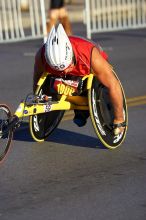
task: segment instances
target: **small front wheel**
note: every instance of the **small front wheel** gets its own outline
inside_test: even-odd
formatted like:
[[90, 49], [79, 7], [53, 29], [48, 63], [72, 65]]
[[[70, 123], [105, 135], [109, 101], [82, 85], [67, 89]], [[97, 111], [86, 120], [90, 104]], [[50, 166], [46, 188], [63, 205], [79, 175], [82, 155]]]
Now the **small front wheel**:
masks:
[[[109, 148], [110, 149], [114, 149], [121, 145], [125, 138], [127, 130], [127, 126], [125, 127], [124, 132], [116, 136], [114, 135], [112, 125], [114, 118], [114, 113], [112, 105], [110, 101], [110, 100], [107, 88], [100, 83], [98, 81], [94, 76], [91, 89], [88, 91], [89, 109], [92, 123], [96, 133], [98, 137], [105, 147]], [[126, 126], [128, 123], [128, 117], [126, 101], [124, 91], [120, 82], [123, 96], [123, 113], [125, 118]], [[117, 78], [116, 74], [115, 75]]]
[[13, 128], [8, 129], [8, 127], [9, 121], [12, 115], [11, 116], [11, 112], [7, 105], [3, 104], [0, 104], [0, 164], [6, 156], [10, 148], [11, 141], [13, 137]]

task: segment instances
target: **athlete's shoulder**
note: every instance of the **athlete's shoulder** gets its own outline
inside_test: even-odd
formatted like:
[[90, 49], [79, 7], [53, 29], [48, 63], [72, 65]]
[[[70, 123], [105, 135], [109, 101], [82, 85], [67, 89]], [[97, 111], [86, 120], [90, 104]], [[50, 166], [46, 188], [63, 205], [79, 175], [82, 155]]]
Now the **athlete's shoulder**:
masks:
[[92, 41], [83, 37], [77, 36], [73, 35], [75, 36], [69, 36], [69, 41], [70, 39], [71, 43], [77, 43], [75, 42], [80, 43], [85, 44], [83, 43], [87, 44], [87, 43], [91, 45], [95, 46], [95, 43]]
[[35, 56], [39, 56], [43, 54], [45, 50], [45, 44], [43, 44], [37, 51]]
[[45, 45], [42, 45], [38, 50], [36, 53], [35, 58], [35, 64], [41, 66], [39, 65], [44, 65], [45, 61]]

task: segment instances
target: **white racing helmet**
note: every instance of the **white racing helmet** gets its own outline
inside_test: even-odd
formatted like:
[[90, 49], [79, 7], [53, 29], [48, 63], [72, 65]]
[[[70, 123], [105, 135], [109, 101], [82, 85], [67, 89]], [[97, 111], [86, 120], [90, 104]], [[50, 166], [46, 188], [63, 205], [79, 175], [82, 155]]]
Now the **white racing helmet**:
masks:
[[45, 46], [45, 57], [48, 64], [54, 69], [59, 71], [63, 71], [65, 69], [72, 63], [73, 53], [72, 46], [66, 33], [62, 25], [63, 24], [60, 24], [56, 26], [58, 27], [53, 26], [48, 36]]

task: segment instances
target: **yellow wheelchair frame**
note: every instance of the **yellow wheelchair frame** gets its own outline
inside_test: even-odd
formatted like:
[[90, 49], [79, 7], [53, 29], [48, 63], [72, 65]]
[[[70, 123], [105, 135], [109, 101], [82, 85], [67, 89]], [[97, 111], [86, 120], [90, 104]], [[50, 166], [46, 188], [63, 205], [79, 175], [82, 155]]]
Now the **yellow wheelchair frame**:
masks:
[[[94, 74], [90, 74], [85, 76], [82, 79], [83, 83], [86, 79], [86, 89], [88, 92], [88, 96], [73, 96], [68, 94], [71, 94], [73, 88], [67, 85], [67, 90], [65, 90], [69, 92], [62, 92], [62, 94], [58, 94], [58, 101], [53, 101], [51, 100], [44, 103], [39, 103], [35, 102], [35, 103], [30, 102], [30, 104], [26, 104], [25, 102], [21, 102], [14, 115], [18, 117], [18, 118], [31, 116], [30, 117], [30, 124], [29, 122], [30, 130], [31, 134], [34, 140], [40, 142], [44, 141], [44, 139], [39, 140], [41, 139], [36, 138], [33, 132], [32, 127], [32, 117], [39, 114], [46, 113], [53, 111], [60, 110], [89, 110], [91, 119], [95, 132], [100, 140], [104, 145], [104, 146], [108, 148], [113, 149], [117, 148], [122, 143], [125, 138], [127, 129], [127, 125], [125, 128], [124, 132], [121, 137], [119, 136], [114, 138], [116, 138], [114, 145], [113, 143], [109, 144], [109, 139], [113, 139], [113, 135], [112, 130], [111, 128], [105, 132], [100, 121], [99, 116], [102, 118], [102, 114], [98, 116], [97, 112], [96, 111], [92, 105], [93, 105], [94, 100], [95, 99], [91, 100], [92, 94], [92, 89], [94, 78]], [[37, 95], [41, 87], [44, 83], [49, 73], [45, 72], [41, 77], [37, 84], [36, 95]], [[126, 100], [123, 88], [121, 84], [120, 82], [124, 100], [125, 117], [126, 125], [128, 122], [128, 118]], [[110, 131], [110, 137], [108, 138], [105, 137], [109, 131]], [[119, 80], [115, 72], [113, 70], [113, 73], [118, 80]], [[100, 109], [101, 112], [104, 109]], [[105, 124], [104, 120], [102, 124]]]
[[[80, 96], [70, 96], [63, 94], [61, 95], [60, 96], [60, 100], [56, 103], [57, 102], [53, 103], [52, 101], [50, 108], [49, 107], [49, 111], [62, 110], [72, 110], [76, 109], [81, 110], [87, 110], [89, 109], [88, 104], [88, 97]], [[50, 104], [49, 102], [43, 103], [38, 103], [27, 105], [26, 106], [25, 102], [21, 102], [19, 106], [14, 114], [15, 115], [19, 118], [24, 117], [26, 117], [34, 115], [43, 113], [48, 112], [48, 105]], [[89, 74], [82, 78], [83, 82], [86, 78], [87, 80], [87, 89], [88, 91], [91, 87], [92, 86], [93, 74]], [[43, 74], [37, 84], [36, 94], [41, 86], [42, 86], [48, 75], [48, 73], [47, 72]], [[68, 88], [71, 89], [73, 88]], [[69, 87], [68, 85], [67, 87]]]
[[[40, 91], [44, 92], [42, 88], [45, 87], [45, 81], [49, 78], [49, 73], [45, 72], [41, 77], [37, 84], [37, 88], [35, 94], [28, 95], [25, 100], [20, 103], [17, 109], [12, 116], [11, 112], [9, 108], [6, 104], [0, 104], [0, 142], [3, 147], [1, 147], [0, 156], [0, 162], [4, 159], [6, 155], [9, 150], [11, 141], [13, 137], [13, 132], [18, 126], [21, 122], [24, 117], [29, 117], [29, 125], [31, 134], [34, 140], [40, 142], [44, 141], [59, 124], [63, 116], [65, 110], [89, 110], [91, 121], [97, 136], [106, 148], [114, 149], [121, 145], [124, 140], [126, 136], [128, 124], [128, 117], [126, 100], [123, 88], [119, 81], [122, 91], [123, 97], [123, 110], [125, 118], [126, 127], [122, 133], [116, 136], [113, 131], [112, 123], [114, 117], [112, 104], [110, 103], [110, 99], [107, 95], [107, 88], [102, 85], [96, 78], [92, 73], [83, 77], [82, 80], [85, 86], [84, 86], [86, 96], [79, 92], [79, 95], [74, 95], [74, 87], [67, 84], [62, 86], [64, 88], [57, 92], [57, 100], [53, 100], [52, 97], [46, 94], [40, 94]], [[35, 123], [36, 118], [41, 121], [44, 119], [44, 123], [48, 124], [44, 128], [44, 124], [39, 124], [40, 133], [43, 129], [43, 133], [38, 134], [36, 130]], [[118, 80], [117, 74], [113, 71], [113, 73]], [[3, 114], [5, 117], [1, 118]]]
[[[82, 80], [85, 86], [86, 95], [74, 95], [73, 87], [69, 85], [64, 85], [64, 89], [57, 93], [57, 100], [53, 100], [51, 96], [44, 94], [40, 94], [41, 89], [46, 84], [44, 84], [48, 77], [50, 73], [45, 72], [41, 77], [37, 84], [37, 88], [35, 94], [31, 94], [31, 97], [27, 96], [25, 100], [20, 103], [17, 109], [13, 115], [12, 115], [10, 110], [8, 106], [4, 104], [0, 104], [0, 139], [1, 142], [4, 147], [0, 149], [2, 149], [0, 153], [0, 162], [4, 159], [6, 155], [9, 150], [11, 141], [13, 137], [13, 133], [20, 123], [24, 117], [29, 117], [29, 125], [31, 134], [34, 140], [41, 142], [48, 137], [51, 132], [57, 127], [63, 116], [65, 110], [89, 110], [90, 115], [93, 126], [96, 134], [105, 147], [110, 149], [114, 149], [121, 145], [124, 140], [126, 136], [128, 124], [128, 117], [126, 100], [123, 88], [114, 70], [113, 73], [119, 81], [122, 90], [123, 98], [123, 110], [125, 118], [125, 122], [126, 126], [123, 132], [116, 136], [113, 131], [112, 125], [113, 117], [113, 108], [109, 98], [105, 95], [109, 92], [106, 92], [107, 88], [102, 85], [96, 78], [92, 73], [83, 77]], [[35, 130], [35, 118], [43, 118], [44, 115], [44, 121], [48, 120], [47, 128], [44, 128], [44, 124], [40, 125], [44, 130], [45, 134], [40, 134], [43, 136], [36, 136], [38, 135]], [[47, 97], [47, 99], [42, 99], [43, 95]], [[59, 116], [55, 119], [56, 115], [56, 111]], [[51, 115], [49, 115], [53, 113], [53, 117], [51, 119]], [[2, 114], [5, 118], [1, 118]]]

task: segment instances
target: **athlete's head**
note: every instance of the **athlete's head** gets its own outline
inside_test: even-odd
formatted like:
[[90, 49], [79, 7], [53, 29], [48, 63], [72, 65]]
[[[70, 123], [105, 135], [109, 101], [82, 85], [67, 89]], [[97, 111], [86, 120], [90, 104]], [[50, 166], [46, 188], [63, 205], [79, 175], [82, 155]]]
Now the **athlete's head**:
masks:
[[73, 53], [72, 46], [66, 33], [62, 25], [63, 24], [60, 24], [56, 26], [53, 26], [48, 36], [45, 46], [45, 57], [48, 64], [54, 69], [60, 71], [64, 70], [72, 63]]

